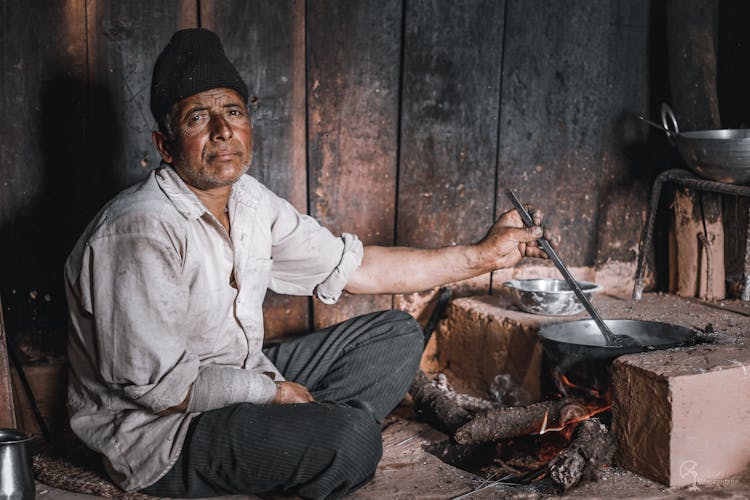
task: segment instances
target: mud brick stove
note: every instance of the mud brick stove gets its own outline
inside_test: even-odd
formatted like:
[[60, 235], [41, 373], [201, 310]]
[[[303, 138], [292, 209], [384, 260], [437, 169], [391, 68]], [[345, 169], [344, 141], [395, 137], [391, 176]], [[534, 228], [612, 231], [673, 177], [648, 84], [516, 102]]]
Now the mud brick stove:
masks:
[[[506, 389], [512, 387], [517, 406], [524, 409], [521, 425], [528, 425], [528, 430], [511, 429], [510, 436], [550, 434], [572, 433], [576, 422], [598, 413], [616, 442], [615, 464], [671, 487], [712, 484], [736, 480], [746, 474], [750, 458], [750, 350], [750, 307], [747, 302], [733, 301], [708, 303], [667, 294], [644, 294], [641, 301], [605, 295], [595, 298], [597, 307], [606, 319], [634, 319], [679, 324], [696, 330], [702, 342], [686, 347], [622, 356], [609, 363], [567, 366], [562, 374], [544, 354], [536, 333], [544, 324], [586, 318], [585, 314], [565, 318], [530, 315], [515, 309], [507, 297], [499, 295], [454, 299], [428, 350], [423, 367], [445, 374], [456, 392], [490, 399], [493, 391], [497, 392], [497, 374], [503, 374]], [[543, 441], [537, 437], [535, 445], [551, 449], [534, 451], [537, 457], [555, 455], [567, 447], [567, 441]], [[470, 425], [446, 430], [454, 436], [454, 442], [469, 442]], [[591, 431], [592, 426], [578, 424], [578, 433]], [[497, 434], [488, 438], [496, 442], [509, 436]], [[599, 439], [596, 434], [582, 437], [583, 441]], [[575, 398], [572, 406], [562, 397]], [[583, 453], [600, 453], [600, 448]]]

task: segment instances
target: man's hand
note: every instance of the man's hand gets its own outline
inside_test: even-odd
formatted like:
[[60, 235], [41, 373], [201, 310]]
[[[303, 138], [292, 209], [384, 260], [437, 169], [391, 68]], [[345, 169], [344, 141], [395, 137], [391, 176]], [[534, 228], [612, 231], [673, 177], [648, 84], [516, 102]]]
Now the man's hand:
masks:
[[476, 246], [479, 251], [481, 260], [485, 262], [493, 269], [501, 269], [514, 266], [524, 257], [549, 258], [546, 254], [537, 244], [536, 240], [543, 236], [544, 231], [541, 226], [542, 216], [541, 212], [529, 205], [527, 209], [534, 219], [535, 227], [526, 228], [517, 210], [512, 210], [505, 213], [496, 221], [487, 234]]
[[277, 391], [272, 403], [277, 404], [308, 403], [314, 401], [314, 399], [305, 386], [293, 382], [285, 381], [276, 382], [277, 387]]

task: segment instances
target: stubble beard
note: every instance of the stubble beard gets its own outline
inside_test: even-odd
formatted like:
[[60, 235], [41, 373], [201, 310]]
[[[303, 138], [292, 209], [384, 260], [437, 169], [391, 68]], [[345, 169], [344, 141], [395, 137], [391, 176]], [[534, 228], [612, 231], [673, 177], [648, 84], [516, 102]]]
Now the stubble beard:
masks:
[[207, 190], [232, 185], [238, 181], [249, 170], [253, 157], [252, 152], [248, 159], [241, 168], [237, 174], [229, 178], [225, 178], [214, 175], [212, 175], [213, 171], [199, 167], [195, 168], [191, 163], [186, 161], [184, 157], [180, 157], [180, 163], [189, 167], [186, 169], [178, 169], [176, 166], [175, 169], [185, 182], [200, 190]]

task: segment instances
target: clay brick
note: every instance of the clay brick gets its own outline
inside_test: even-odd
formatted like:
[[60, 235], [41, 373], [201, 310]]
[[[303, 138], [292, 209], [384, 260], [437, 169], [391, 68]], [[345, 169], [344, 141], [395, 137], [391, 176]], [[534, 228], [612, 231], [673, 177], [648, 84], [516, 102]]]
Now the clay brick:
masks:
[[688, 349], [661, 351], [620, 357], [614, 362], [612, 370], [613, 396], [613, 429], [618, 445], [616, 459], [623, 467], [673, 487], [709, 484], [736, 479], [747, 472], [750, 457], [750, 347], [739, 345], [704, 345]]
[[534, 315], [511, 309], [508, 300], [501, 296], [493, 295], [458, 299], [453, 301], [447, 312], [447, 317], [439, 326], [436, 337], [437, 360], [441, 371], [446, 372], [450, 382], [469, 392], [479, 395], [489, 395], [493, 379], [499, 374], [509, 374], [513, 383], [527, 391], [532, 401], [538, 401], [542, 395], [540, 386], [542, 351], [541, 344], [537, 338], [538, 330], [542, 324], [570, 319]]

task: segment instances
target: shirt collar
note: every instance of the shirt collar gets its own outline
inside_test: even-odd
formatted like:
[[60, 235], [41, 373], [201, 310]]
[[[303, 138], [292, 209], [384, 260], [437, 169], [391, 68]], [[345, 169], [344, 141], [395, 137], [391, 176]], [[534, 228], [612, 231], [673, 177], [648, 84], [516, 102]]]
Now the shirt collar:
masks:
[[193, 192], [187, 186], [172, 167], [168, 166], [162, 166], [154, 172], [159, 186], [181, 214], [187, 218], [192, 219], [198, 218], [208, 211], [207, 209]]
[[[162, 190], [182, 215], [191, 219], [198, 218], [208, 211], [206, 207], [186, 184], [171, 166], [162, 166], [155, 171], [157, 182]], [[248, 175], [243, 175], [232, 187], [230, 202], [237, 202], [252, 208], [257, 205], [260, 194], [260, 186], [257, 180]]]

